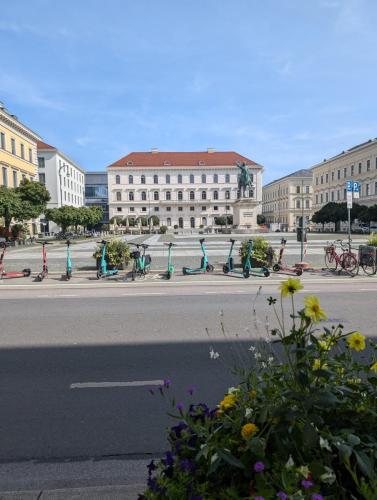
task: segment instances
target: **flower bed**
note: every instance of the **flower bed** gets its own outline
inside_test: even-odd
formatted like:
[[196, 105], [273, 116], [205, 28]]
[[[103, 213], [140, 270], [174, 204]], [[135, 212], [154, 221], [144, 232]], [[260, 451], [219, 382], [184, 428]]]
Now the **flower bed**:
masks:
[[[302, 288], [299, 279], [289, 278], [280, 285], [280, 304], [272, 296], [267, 300], [279, 326], [270, 331], [272, 342], [265, 343], [263, 350], [251, 344], [249, 351], [252, 362], [250, 369], [240, 371], [240, 385], [229, 389], [216, 408], [210, 408], [204, 403], [192, 404], [187, 408], [171, 399], [177, 424], [168, 431], [170, 449], [162, 460], [150, 463], [148, 486], [141, 499], [233, 500], [246, 499], [262, 500], [267, 499], [360, 499], [375, 500], [377, 495], [377, 377], [376, 344], [357, 332], [344, 332], [343, 326], [321, 327], [320, 322], [327, 318], [316, 296], [305, 296], [303, 309], [296, 311], [294, 294]], [[285, 301], [292, 309], [289, 328], [282, 312]], [[169, 394], [171, 384], [167, 379], [159, 391], [165, 396]], [[215, 360], [222, 355], [211, 349], [210, 356]], [[360, 359], [369, 343], [368, 359]]]

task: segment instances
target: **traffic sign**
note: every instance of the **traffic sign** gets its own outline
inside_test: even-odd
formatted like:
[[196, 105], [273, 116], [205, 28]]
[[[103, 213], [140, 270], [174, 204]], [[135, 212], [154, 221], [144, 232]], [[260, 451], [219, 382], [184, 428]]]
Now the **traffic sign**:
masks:
[[360, 197], [360, 183], [356, 181], [357, 182], [353, 182], [353, 188], [354, 198], [357, 199]]
[[347, 188], [347, 192], [351, 192], [352, 194], [353, 188], [353, 182], [351, 181], [347, 181], [346, 184]]

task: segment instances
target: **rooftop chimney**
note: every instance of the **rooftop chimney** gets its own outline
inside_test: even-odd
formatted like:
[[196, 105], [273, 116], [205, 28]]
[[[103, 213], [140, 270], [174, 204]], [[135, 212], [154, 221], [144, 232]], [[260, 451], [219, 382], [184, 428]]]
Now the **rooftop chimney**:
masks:
[[154, 154], [158, 153], [159, 152], [158, 148], [151, 148], [151, 153]]
[[207, 153], [214, 153], [215, 152], [215, 148], [207, 148]]

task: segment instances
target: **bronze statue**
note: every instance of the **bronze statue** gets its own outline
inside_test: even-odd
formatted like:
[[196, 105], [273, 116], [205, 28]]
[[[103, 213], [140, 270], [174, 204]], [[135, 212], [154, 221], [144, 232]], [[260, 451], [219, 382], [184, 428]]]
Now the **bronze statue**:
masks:
[[238, 189], [240, 196], [245, 197], [245, 192], [248, 187], [249, 190], [252, 186], [252, 177], [246, 164], [246, 163], [242, 162], [242, 163], [238, 161], [239, 162], [236, 162], [237, 167], [240, 168], [240, 173], [238, 177]]

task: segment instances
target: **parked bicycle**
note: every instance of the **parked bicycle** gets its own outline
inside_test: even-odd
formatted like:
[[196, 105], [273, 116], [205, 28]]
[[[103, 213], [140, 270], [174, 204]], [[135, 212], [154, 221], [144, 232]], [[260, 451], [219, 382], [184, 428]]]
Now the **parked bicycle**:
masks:
[[[332, 271], [338, 271], [339, 273], [343, 270], [352, 276], [356, 276], [359, 271], [359, 267], [358, 258], [356, 254], [350, 250], [348, 244], [339, 239], [334, 241], [333, 243], [329, 243], [325, 248], [324, 246], [325, 254], [325, 264], [328, 269]], [[341, 248], [343, 252], [339, 254], [337, 251], [337, 243]]]

